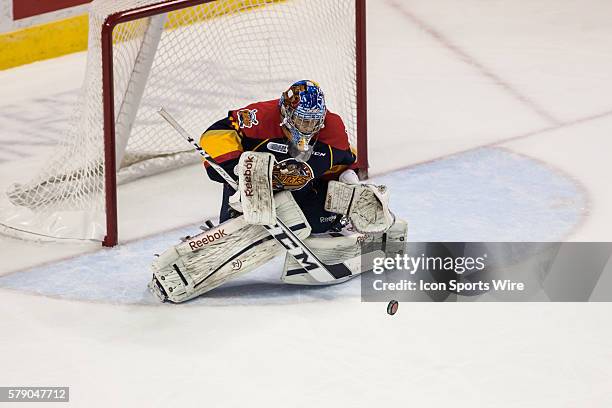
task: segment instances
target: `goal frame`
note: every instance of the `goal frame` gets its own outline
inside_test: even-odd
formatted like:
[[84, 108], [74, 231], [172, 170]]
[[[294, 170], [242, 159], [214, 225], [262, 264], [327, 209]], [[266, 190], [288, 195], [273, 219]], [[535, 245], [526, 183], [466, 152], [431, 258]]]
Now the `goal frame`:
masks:
[[[106, 232], [102, 245], [106, 247], [114, 247], [118, 242], [117, 177], [115, 115], [114, 97], [113, 30], [117, 25], [140, 19], [162, 14], [177, 10], [213, 2], [218, 0], [173, 0], [114, 13], [108, 16], [103, 24], [101, 34], [102, 70], [103, 122], [104, 140], [104, 171]], [[356, 134], [358, 156], [357, 163], [360, 178], [367, 178], [368, 167], [367, 132], [367, 77], [366, 54], [366, 0], [355, 0], [356, 80], [356, 101], [357, 119]]]

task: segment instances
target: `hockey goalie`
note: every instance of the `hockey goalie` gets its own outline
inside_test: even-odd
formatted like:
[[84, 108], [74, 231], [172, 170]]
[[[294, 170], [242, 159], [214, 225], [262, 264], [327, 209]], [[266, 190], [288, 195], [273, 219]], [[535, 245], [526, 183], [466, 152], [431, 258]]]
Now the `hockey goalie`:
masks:
[[[288, 284], [323, 285], [343, 282], [372, 268], [368, 256], [384, 250], [390, 241], [404, 242], [406, 234], [406, 223], [393, 215], [388, 208], [388, 192], [386, 187], [360, 183], [354, 168], [357, 155], [352, 151], [342, 118], [327, 109], [324, 95], [318, 84], [309, 80], [302, 80], [291, 85], [278, 99], [250, 104], [244, 108], [232, 111], [205, 131], [196, 147], [205, 158], [204, 165], [210, 179], [224, 184], [218, 226], [208, 222], [200, 234], [185, 239], [158, 256], [152, 265], [153, 277], [148, 287], [160, 300], [180, 303], [203, 294], [238, 276], [252, 271], [275, 257], [285, 255], [285, 261], [281, 279]], [[363, 243], [378, 243], [378, 251], [362, 254]]]

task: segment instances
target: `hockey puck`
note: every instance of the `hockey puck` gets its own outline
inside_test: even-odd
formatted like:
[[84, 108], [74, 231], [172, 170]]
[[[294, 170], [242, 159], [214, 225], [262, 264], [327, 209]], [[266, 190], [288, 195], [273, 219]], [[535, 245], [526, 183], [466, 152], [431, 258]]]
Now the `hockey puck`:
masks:
[[387, 308], [387, 312], [389, 315], [393, 315], [397, 312], [399, 305], [398, 301], [394, 300], [391, 300], [388, 304]]

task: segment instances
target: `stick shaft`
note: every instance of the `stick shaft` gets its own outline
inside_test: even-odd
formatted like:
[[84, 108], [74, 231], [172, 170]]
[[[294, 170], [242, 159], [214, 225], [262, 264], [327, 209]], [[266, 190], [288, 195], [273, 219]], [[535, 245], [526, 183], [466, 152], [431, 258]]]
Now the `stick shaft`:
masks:
[[234, 190], [237, 190], [237, 184], [235, 180], [220, 166], [213, 159], [189, 134], [163, 107], [158, 110], [158, 112], [180, 135], [187, 140], [208, 163]]

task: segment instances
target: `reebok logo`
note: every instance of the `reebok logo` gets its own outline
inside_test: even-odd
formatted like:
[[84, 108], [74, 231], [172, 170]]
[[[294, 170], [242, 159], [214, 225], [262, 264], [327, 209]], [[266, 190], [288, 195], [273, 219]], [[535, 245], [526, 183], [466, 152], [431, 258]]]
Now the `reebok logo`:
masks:
[[337, 216], [338, 215], [331, 215], [333, 216], [324, 217], [320, 217], [320, 222], [322, 223], [331, 222], [335, 220]]
[[224, 228], [213, 233], [205, 235], [201, 238], [197, 240], [191, 241], [189, 243], [190, 248], [194, 251], [197, 249], [209, 244], [227, 235]]
[[245, 183], [245, 188], [244, 192], [245, 196], [249, 197], [253, 197], [252, 176], [252, 172], [251, 170], [253, 166], [253, 157], [251, 154], [244, 162], [243, 179]]

